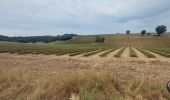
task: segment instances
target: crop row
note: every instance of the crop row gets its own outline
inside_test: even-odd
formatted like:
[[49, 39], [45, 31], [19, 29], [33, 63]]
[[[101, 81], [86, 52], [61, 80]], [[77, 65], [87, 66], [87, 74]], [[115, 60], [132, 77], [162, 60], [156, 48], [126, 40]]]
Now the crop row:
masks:
[[117, 49], [113, 49], [109, 50], [99, 55], [101, 57], [105, 57], [110, 53], [116, 50]]
[[168, 57], [169, 59], [170, 55], [170, 54], [165, 52], [163, 52], [153, 49], [146, 49], [148, 50], [155, 53], [165, 57]]
[[145, 50], [140, 48], [135, 48], [138, 50], [146, 56], [146, 57], [151, 58], [155, 58], [155, 56], [149, 52]]
[[104, 48], [107, 48], [105, 47], [104, 47], [96, 45], [84, 45], [86, 44], [80, 45], [72, 45], [70, 44], [66, 45], [68, 44], [57, 45], [51, 44], [53, 45], [49, 44], [45, 45], [46, 44], [41, 45], [37, 44], [29, 44], [15, 43], [11, 43], [5, 42], [7, 43], [1, 42], [0, 43], [0, 53], [7, 52], [12, 53], [25, 54], [29, 53], [34, 54], [46, 54], [44, 55], [52, 54], [61, 55], [68, 54], [72, 55], [72, 56], [77, 54], [89, 52]]
[[152, 48], [161, 52], [170, 53], [170, 49], [168, 48]]
[[127, 47], [124, 47], [120, 49], [114, 56], [115, 57], [120, 57], [122, 53], [123, 53], [126, 48]]
[[133, 48], [131, 47], [129, 48], [130, 56], [131, 57], [137, 57], [137, 55]]
[[79, 55], [85, 53], [92, 52], [93, 51], [97, 51], [94, 49], [90, 49], [88, 50], [80, 51], [68, 54], [70, 55], [68, 56], [74, 56]]
[[88, 57], [92, 55], [94, 55], [103, 51], [107, 49], [100, 49], [102, 50], [91, 51], [93, 52], [86, 53], [82, 56], [87, 57]]

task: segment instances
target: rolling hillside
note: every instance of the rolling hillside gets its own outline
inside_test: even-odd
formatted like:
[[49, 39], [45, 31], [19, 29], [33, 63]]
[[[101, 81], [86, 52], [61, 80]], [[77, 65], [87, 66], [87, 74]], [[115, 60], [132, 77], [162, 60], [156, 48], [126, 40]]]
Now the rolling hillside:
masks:
[[170, 77], [170, 36], [168, 32], [167, 34], [160, 36], [142, 36], [139, 34], [127, 35], [123, 34], [117, 35], [102, 35], [106, 39], [104, 43], [95, 43], [95, 36], [80, 36], [68, 41], [63, 42], [41, 43], [28, 43], [6, 42], [0, 42], [0, 100], [67, 100], [71, 99], [72, 100], [170, 100], [170, 96], [167, 90], [166, 85]]

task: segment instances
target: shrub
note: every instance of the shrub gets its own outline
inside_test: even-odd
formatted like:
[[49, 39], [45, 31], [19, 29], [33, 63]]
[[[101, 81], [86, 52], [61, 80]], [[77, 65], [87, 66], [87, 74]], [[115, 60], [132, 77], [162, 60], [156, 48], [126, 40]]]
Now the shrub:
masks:
[[98, 43], [102, 43], [106, 40], [105, 39], [104, 37], [96, 36], [95, 42]]
[[130, 34], [130, 30], [127, 30], [126, 33], [128, 36]]
[[113, 56], [116, 57], [120, 57], [122, 53], [123, 53], [126, 48], [126, 47], [122, 48]]
[[146, 30], [142, 30], [141, 33], [143, 37], [146, 33]]

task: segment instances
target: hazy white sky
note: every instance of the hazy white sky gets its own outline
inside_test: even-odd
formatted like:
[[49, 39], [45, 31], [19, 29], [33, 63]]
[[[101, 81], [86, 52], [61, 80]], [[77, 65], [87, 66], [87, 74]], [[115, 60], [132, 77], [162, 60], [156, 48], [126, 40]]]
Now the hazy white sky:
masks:
[[170, 0], [0, 0], [0, 35], [17, 36], [43, 35], [55, 35], [67, 33], [88, 34], [100, 34], [115, 33], [120, 32], [118, 33], [124, 32], [128, 29], [134, 32], [139, 32], [144, 29], [148, 31], [154, 31], [155, 27], [163, 24], [170, 28]]

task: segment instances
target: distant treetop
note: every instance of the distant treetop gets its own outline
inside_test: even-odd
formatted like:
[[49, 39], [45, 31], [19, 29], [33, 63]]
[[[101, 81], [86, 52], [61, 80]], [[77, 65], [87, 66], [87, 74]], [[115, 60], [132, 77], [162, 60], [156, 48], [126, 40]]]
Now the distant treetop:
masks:
[[143, 37], [146, 33], [146, 30], [142, 30], [141, 33]]
[[128, 36], [130, 34], [130, 30], [127, 30], [126, 33]]
[[161, 26], [157, 26], [155, 30], [157, 32], [158, 36], [159, 36], [167, 31], [167, 27], [164, 25], [159, 25]]

